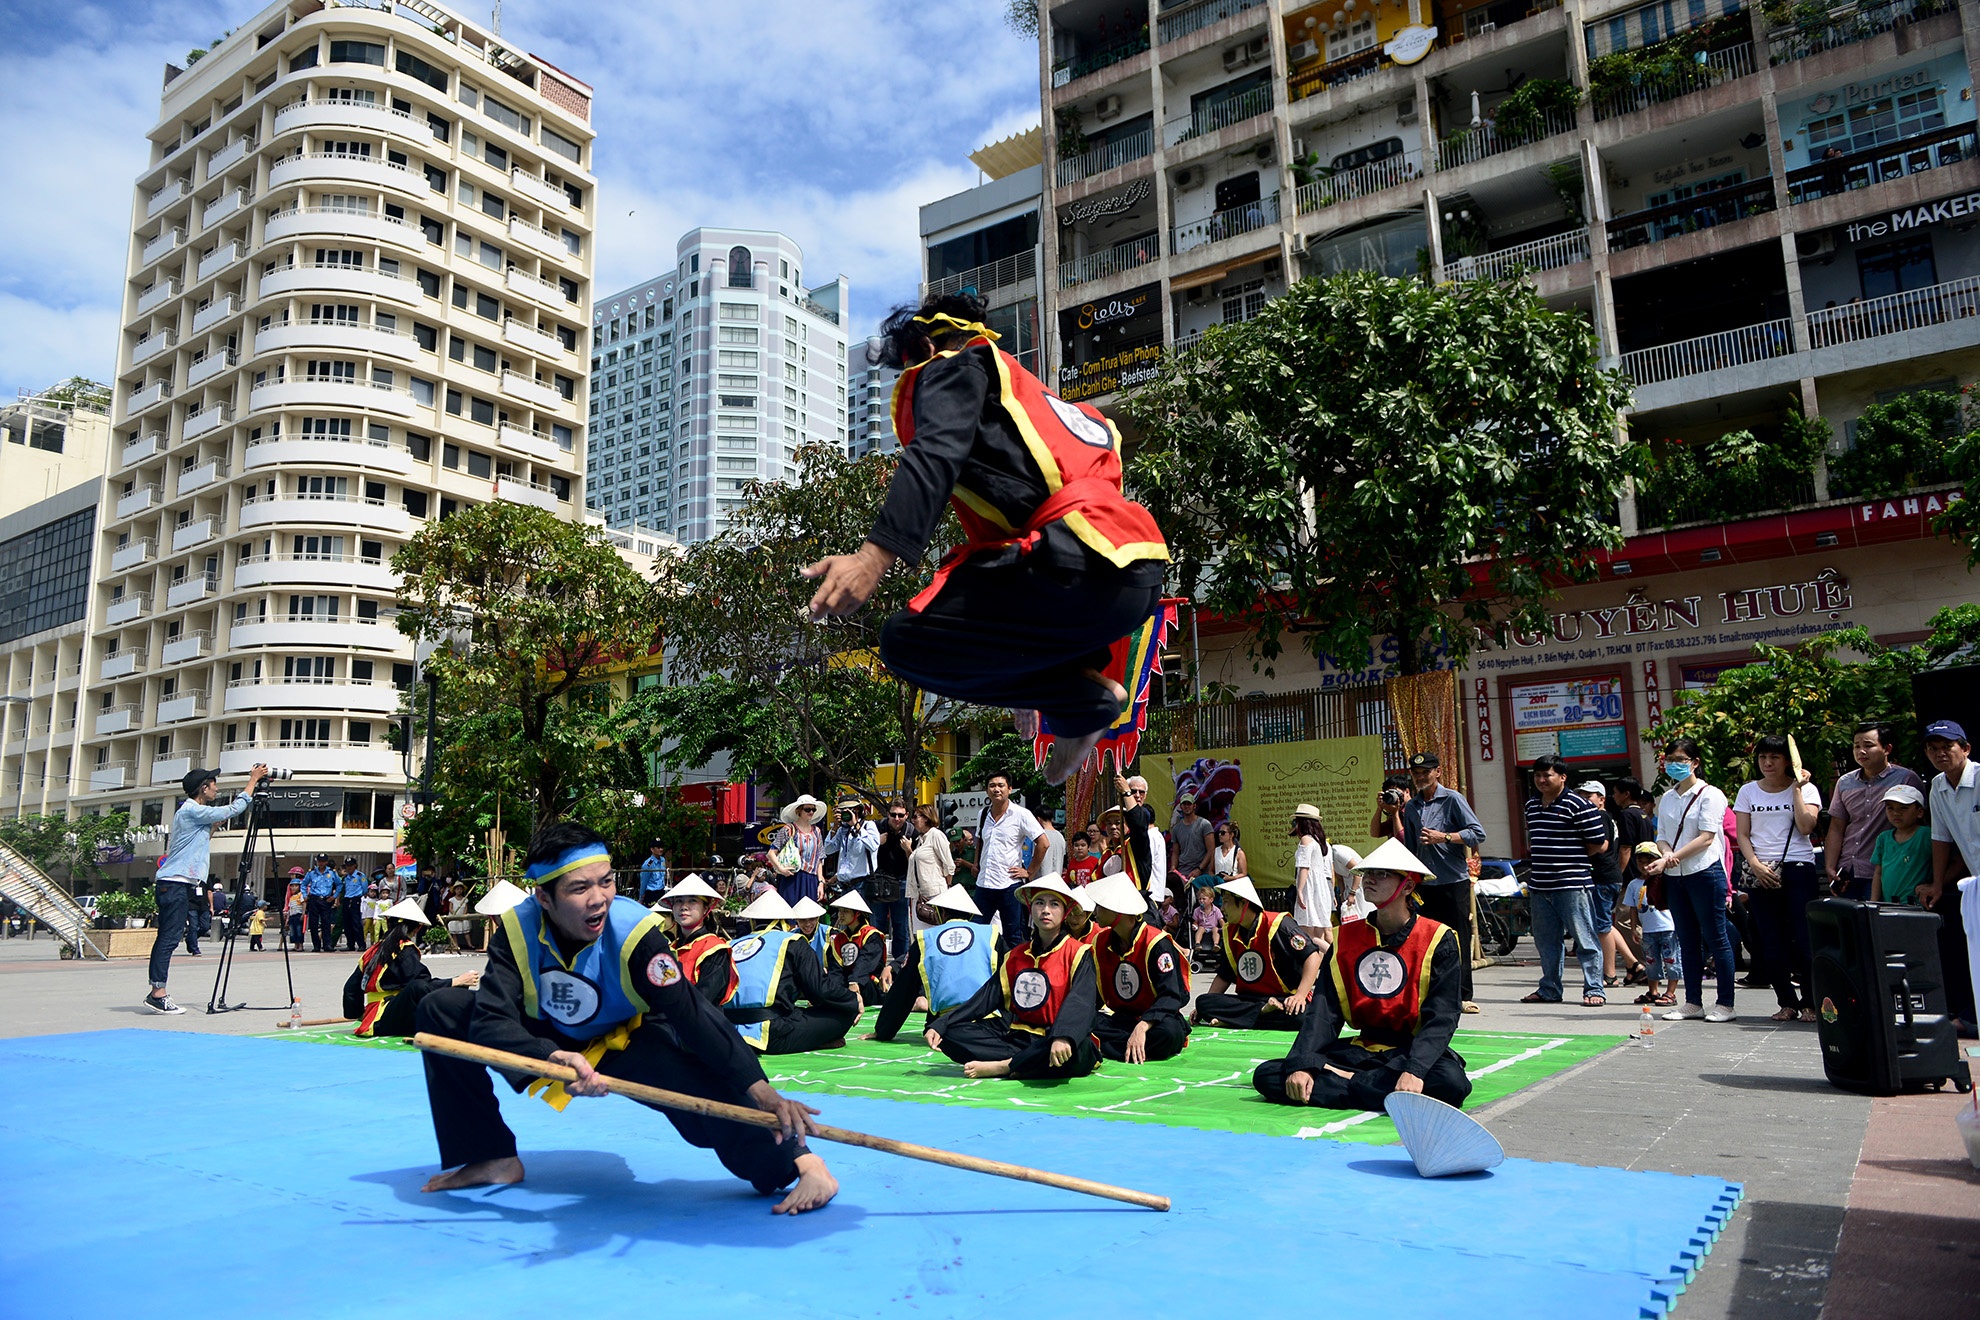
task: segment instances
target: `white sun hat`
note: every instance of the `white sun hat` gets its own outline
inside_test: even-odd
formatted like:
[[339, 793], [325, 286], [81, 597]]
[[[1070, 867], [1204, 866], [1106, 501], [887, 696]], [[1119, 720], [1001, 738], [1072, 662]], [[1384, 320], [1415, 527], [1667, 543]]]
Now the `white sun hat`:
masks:
[[1390, 837], [1353, 867], [1356, 872], [1383, 870], [1427, 875], [1431, 874], [1431, 868], [1396, 839]]
[[808, 806], [814, 808], [814, 820], [822, 818], [827, 806], [821, 801], [807, 793], [801, 795], [791, 803], [782, 808], [779, 814], [782, 821], [786, 824], [796, 824], [796, 811], [801, 807]]
[[696, 874], [690, 873], [679, 880], [662, 895], [661, 902], [684, 898], [700, 898], [718, 902], [722, 896]]
[[743, 919], [754, 921], [783, 921], [795, 919], [795, 911], [774, 889], [766, 892], [746, 907], [739, 915]]
[[806, 895], [800, 898], [795, 904], [791, 904], [789, 910], [791, 919], [803, 920], [819, 918], [826, 916], [826, 909]]
[[507, 880], [498, 880], [485, 895], [474, 904], [474, 910], [481, 915], [496, 916], [524, 902], [529, 896], [524, 890]]
[[1496, 1167], [1506, 1159], [1502, 1144], [1481, 1124], [1457, 1108], [1422, 1093], [1394, 1091], [1385, 1099], [1385, 1107], [1421, 1177], [1430, 1178], [1480, 1172]]
[[980, 916], [981, 912], [971, 898], [966, 887], [958, 884], [952, 884], [929, 903], [936, 908], [973, 916]]
[[872, 910], [857, 890], [850, 890], [832, 903], [830, 907], [852, 910], [871, 915]]
[[1139, 915], [1145, 912], [1147, 907], [1146, 899], [1125, 874], [1117, 872], [1092, 882], [1083, 889], [1083, 894], [1090, 899], [1095, 908], [1125, 915]]
[[429, 925], [430, 921], [420, 904], [409, 897], [400, 901], [387, 910], [383, 915], [386, 920], [394, 921], [401, 920], [413, 922], [422, 925]]
[[1216, 890], [1230, 893], [1250, 903], [1263, 911], [1265, 904], [1252, 882], [1247, 876], [1236, 876], [1217, 885]]

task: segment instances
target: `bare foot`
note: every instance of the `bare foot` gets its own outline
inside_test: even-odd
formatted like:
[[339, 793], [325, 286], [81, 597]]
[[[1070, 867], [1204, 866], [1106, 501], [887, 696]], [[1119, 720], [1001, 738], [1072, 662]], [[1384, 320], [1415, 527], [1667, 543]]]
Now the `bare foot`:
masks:
[[996, 1061], [974, 1061], [966, 1063], [963, 1070], [965, 1077], [975, 1079], [1004, 1077], [1010, 1072], [1010, 1063], [1006, 1059]]
[[517, 1157], [508, 1157], [465, 1165], [450, 1172], [437, 1174], [423, 1185], [422, 1192], [432, 1193], [488, 1185], [504, 1185], [518, 1183], [524, 1180], [524, 1167]]
[[1051, 747], [1042, 772], [1048, 785], [1056, 786], [1064, 783], [1091, 753], [1105, 731], [1097, 730], [1078, 739], [1056, 738]]
[[915, 999], [911, 1012], [925, 1012], [928, 1008], [928, 1001], [926, 996], [920, 996]]
[[846, 1047], [847, 1043], [847, 1039], [843, 1036], [821, 1047], [825, 1049], [842, 1049]]
[[1125, 708], [1128, 698], [1128, 692], [1122, 685], [1098, 670], [1090, 668], [1084, 671], [1084, 676], [1108, 689], [1117, 705]]
[[839, 1191], [839, 1183], [830, 1173], [822, 1159], [815, 1154], [807, 1153], [797, 1158], [796, 1163], [800, 1173], [798, 1181], [780, 1202], [773, 1207], [773, 1213], [794, 1215], [817, 1209], [827, 1204]]

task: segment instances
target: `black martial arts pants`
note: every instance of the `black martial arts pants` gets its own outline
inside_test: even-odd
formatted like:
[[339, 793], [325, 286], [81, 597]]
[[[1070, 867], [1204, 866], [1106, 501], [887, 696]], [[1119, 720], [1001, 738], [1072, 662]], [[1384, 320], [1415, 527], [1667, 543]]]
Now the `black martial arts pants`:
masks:
[[898, 612], [882, 627], [880, 658], [893, 675], [939, 695], [985, 705], [1039, 710], [1049, 732], [1074, 739], [1107, 727], [1120, 715], [1120, 705], [1105, 687], [1085, 676], [1085, 670], [1105, 668], [1108, 647], [1148, 620], [1159, 605], [1163, 564], [1146, 561], [1121, 569], [1090, 553], [1083, 569], [1052, 565], [1036, 552], [1013, 563], [967, 563], [957, 568], [935, 599], [921, 613]]
[[[1320, 1108], [1383, 1111], [1385, 1098], [1394, 1090], [1402, 1068], [1388, 1065], [1397, 1052], [1373, 1052], [1351, 1042], [1342, 1042], [1329, 1049], [1326, 1062], [1354, 1073], [1351, 1078], [1343, 1078], [1323, 1067], [1311, 1073], [1315, 1080], [1307, 1105]], [[1448, 1048], [1423, 1078], [1425, 1095], [1460, 1108], [1472, 1090], [1461, 1056]], [[1287, 1060], [1269, 1060], [1254, 1070], [1254, 1085], [1263, 1098], [1280, 1104], [1295, 1104], [1285, 1093], [1285, 1080], [1292, 1071]]]
[[1266, 997], [1247, 994], [1206, 994], [1198, 995], [1194, 1004], [1198, 1023], [1242, 1029], [1297, 1031], [1304, 1021], [1304, 1016], [1266, 1008]]
[[1141, 1018], [1104, 1011], [1096, 1015], [1093, 1033], [1098, 1039], [1101, 1056], [1107, 1060], [1124, 1061], [1127, 1040], [1138, 1022], [1145, 1020], [1149, 1027], [1145, 1041], [1145, 1058], [1150, 1062], [1172, 1059], [1183, 1050], [1188, 1034], [1188, 1025], [1179, 1014], [1170, 1012], [1150, 1013]]
[[841, 1041], [858, 1017], [858, 1010], [840, 1011], [809, 1007], [794, 1008], [788, 1013], [770, 1020], [765, 1053], [775, 1055], [800, 1053], [825, 1048]]
[[1421, 886], [1416, 891], [1422, 914], [1456, 931], [1460, 942], [1460, 999], [1467, 1001], [1473, 1000], [1472, 957], [1472, 883], [1468, 881]]
[[1096, 1069], [1101, 1057], [1090, 1036], [1075, 1043], [1073, 1054], [1064, 1064], [1055, 1066], [1049, 1061], [1050, 1039], [1004, 1028], [992, 1020], [956, 1023], [943, 1037], [941, 1051], [957, 1063], [1007, 1061], [1012, 1065], [1008, 1076], [1014, 1079], [1053, 1079], [1083, 1077]]
[[[515, 1136], [503, 1121], [488, 1068], [428, 1051], [422, 1055], [431, 1112], [443, 1169], [516, 1156]], [[762, 1193], [775, 1192], [798, 1178], [795, 1160], [807, 1151], [802, 1139], [778, 1144], [771, 1130], [670, 1110], [661, 1110], [688, 1144], [714, 1151], [726, 1169]], [[684, 1049], [662, 1025], [648, 1022], [633, 1033], [626, 1050], [607, 1052], [597, 1070], [609, 1076], [733, 1104], [750, 1105], [749, 1098]], [[419, 1031], [466, 1040], [475, 991], [464, 987], [447, 987], [424, 996], [415, 1014]], [[519, 1092], [532, 1077], [504, 1075]]]
[[342, 900], [341, 918], [348, 951], [356, 952], [362, 950], [362, 897], [346, 897]]
[[310, 894], [306, 900], [307, 915], [312, 951], [335, 951], [329, 927], [332, 910], [332, 898]]

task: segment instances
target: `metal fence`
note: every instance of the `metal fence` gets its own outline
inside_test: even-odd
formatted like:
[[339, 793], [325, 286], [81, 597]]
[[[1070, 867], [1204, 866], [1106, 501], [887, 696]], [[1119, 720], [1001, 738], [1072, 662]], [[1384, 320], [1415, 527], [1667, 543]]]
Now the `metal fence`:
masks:
[[1421, 155], [1420, 151], [1409, 151], [1351, 169], [1331, 172], [1325, 177], [1299, 187], [1296, 193], [1297, 209], [1302, 215], [1378, 192], [1422, 176]]
[[1615, 217], [1607, 225], [1608, 243], [1613, 252], [1652, 243], [1777, 209], [1773, 180], [1770, 176], [1700, 193], [1672, 203]]
[[939, 278], [924, 285], [923, 298], [928, 299], [965, 291], [973, 291], [980, 294], [1011, 286], [1036, 277], [1036, 254], [1034, 250], [1027, 250], [1012, 256], [968, 270]]
[[1080, 155], [1060, 159], [1057, 163], [1056, 178], [1059, 185], [1064, 186], [1148, 156], [1152, 153], [1153, 131], [1151, 126], [1116, 141], [1092, 148]]
[[1179, 254], [1194, 248], [1244, 234], [1276, 223], [1280, 217], [1279, 195], [1275, 194], [1263, 199], [1223, 210], [1203, 219], [1178, 226], [1173, 231], [1171, 253]]
[[1900, 333], [1980, 315], [1980, 277], [1967, 277], [1922, 288], [1808, 313], [1807, 322], [1809, 348], [1817, 349], [1894, 333]]
[[1594, 117], [1598, 121], [1639, 110], [1752, 74], [1755, 68], [1751, 45], [1742, 43], [1720, 50], [1706, 52], [1700, 62], [1673, 76], [1649, 79], [1608, 93], [1593, 102]]
[[1211, 25], [1263, 4], [1265, 0], [1197, 0], [1197, 3], [1174, 6], [1158, 14], [1160, 40], [1165, 43], [1178, 40]]
[[1160, 257], [1160, 243], [1157, 235], [1148, 235], [1118, 244], [1102, 251], [1071, 259], [1060, 264], [1060, 288], [1069, 288], [1078, 284], [1099, 279], [1154, 262]]
[[1824, 20], [1770, 32], [1768, 38], [1770, 64], [1778, 65], [1865, 40], [1892, 30], [1901, 24], [1920, 20], [1956, 10], [1957, 0], [1890, 0], [1880, 4], [1859, 4], [1841, 13], [1830, 13]]
[[1440, 278], [1449, 281], [1509, 278], [1523, 271], [1544, 271], [1590, 260], [1590, 230], [1583, 228], [1480, 255], [1463, 257], [1440, 268]]
[[1788, 172], [1786, 178], [1791, 206], [1946, 166], [1974, 157], [1976, 150], [1976, 127], [1971, 122], [1935, 130], [1851, 153], [1843, 153]]
[[1555, 135], [1572, 131], [1576, 126], [1575, 112], [1567, 109], [1552, 109], [1543, 113], [1537, 129], [1522, 133], [1503, 133], [1490, 120], [1472, 128], [1462, 129], [1445, 138], [1439, 145], [1438, 168], [1450, 169], [1490, 157]]
[[1640, 386], [1787, 355], [1796, 350], [1791, 322], [1787, 317], [1622, 354], [1620, 366], [1636, 386]]
[[1206, 104], [1187, 115], [1174, 118], [1165, 123], [1164, 145], [1171, 147], [1271, 111], [1274, 103], [1274, 92], [1270, 84], [1253, 88], [1238, 95]]

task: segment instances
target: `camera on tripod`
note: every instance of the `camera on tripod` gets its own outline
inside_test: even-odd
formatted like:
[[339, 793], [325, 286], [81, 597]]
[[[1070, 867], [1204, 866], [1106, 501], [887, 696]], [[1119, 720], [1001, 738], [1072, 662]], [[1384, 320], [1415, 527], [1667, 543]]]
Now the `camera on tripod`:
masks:
[[265, 778], [271, 781], [286, 781], [292, 779], [294, 775], [293, 769], [272, 766], [266, 768]]

